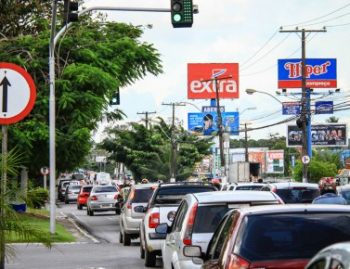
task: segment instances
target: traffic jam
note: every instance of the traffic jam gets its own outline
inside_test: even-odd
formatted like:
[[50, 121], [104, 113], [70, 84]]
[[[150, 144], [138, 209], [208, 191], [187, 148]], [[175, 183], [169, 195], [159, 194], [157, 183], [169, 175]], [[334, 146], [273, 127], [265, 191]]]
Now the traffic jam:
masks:
[[[145, 179], [138, 183], [128, 180], [123, 182], [110, 179], [108, 173], [97, 173], [97, 177], [88, 184], [85, 180], [61, 179], [61, 201], [65, 203], [77, 203], [77, 210], [86, 210], [88, 217], [98, 217], [100, 212], [110, 211], [114, 212], [120, 225], [119, 244], [126, 247], [130, 246], [132, 241], [139, 241], [139, 257], [144, 260], [145, 267], [159, 267], [156, 259], [161, 259], [162, 266], [167, 269], [204, 268], [290, 268], [294, 269], [345, 268], [342, 256], [347, 255], [350, 244], [345, 242], [350, 240], [350, 185], [341, 185], [338, 179], [331, 177], [321, 178], [318, 184], [287, 181], [224, 183], [217, 179], [206, 181], [192, 180], [170, 183], [155, 182]], [[98, 176], [104, 179], [96, 183]]]

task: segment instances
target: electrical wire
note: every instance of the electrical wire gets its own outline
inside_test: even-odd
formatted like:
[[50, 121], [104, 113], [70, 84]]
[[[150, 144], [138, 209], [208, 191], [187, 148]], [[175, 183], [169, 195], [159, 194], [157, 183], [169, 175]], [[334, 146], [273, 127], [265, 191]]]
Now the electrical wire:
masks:
[[343, 17], [350, 15], [350, 12], [343, 14], [336, 17], [332, 18], [322, 21], [308, 24], [302, 26], [311, 26], [319, 24], [324, 23], [331, 21], [336, 20]]
[[343, 23], [345, 24], [332, 25], [328, 25], [324, 26], [327, 28], [340, 27], [341, 27], [350, 25], [350, 23]]

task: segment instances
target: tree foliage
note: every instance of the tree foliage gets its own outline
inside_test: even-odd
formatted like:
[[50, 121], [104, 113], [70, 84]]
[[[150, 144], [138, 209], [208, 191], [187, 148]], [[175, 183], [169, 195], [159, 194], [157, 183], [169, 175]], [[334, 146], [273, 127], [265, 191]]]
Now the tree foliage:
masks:
[[[310, 182], [318, 183], [321, 177], [334, 177], [337, 173], [337, 169], [336, 164], [323, 161], [320, 161], [316, 159], [312, 159], [310, 162], [308, 167], [309, 181]], [[301, 181], [302, 179], [302, 165], [301, 161], [297, 161], [296, 165], [294, 169], [294, 179]]]
[[[149, 73], [156, 75], [162, 72], [159, 53], [151, 44], [139, 41], [143, 33], [141, 28], [122, 23], [106, 22], [102, 16], [92, 19], [87, 16], [82, 16], [79, 22], [72, 26], [58, 42], [55, 53], [56, 57], [56, 145], [57, 167], [58, 171], [71, 170], [82, 164], [91, 148], [91, 138], [92, 132], [98, 125], [108, 108], [109, 100], [115, 92], [139, 79], [143, 78]], [[31, 177], [39, 172], [39, 168], [48, 164], [49, 150], [49, 135], [48, 122], [49, 116], [48, 45], [49, 47], [51, 1], [29, 0], [31, 1], [1, 1], [0, 33], [3, 38], [0, 39], [0, 62], [13, 62], [23, 67], [30, 73], [34, 80], [37, 88], [37, 99], [34, 109], [26, 119], [9, 127], [10, 146], [17, 145], [26, 156], [25, 164], [29, 169]], [[120, 119], [123, 115], [117, 110], [106, 115], [107, 118]]]
[[[142, 125], [135, 123], [131, 124], [131, 130], [123, 130], [112, 128], [108, 130], [108, 137], [99, 145], [110, 153], [109, 160], [113, 160], [117, 162], [124, 163], [128, 169], [132, 172], [135, 179], [139, 180], [144, 177], [154, 179], [168, 180], [170, 176], [171, 133], [171, 128], [160, 117], [160, 122], [147, 129]], [[179, 150], [177, 156], [177, 166], [176, 177], [179, 181], [185, 179], [192, 174], [194, 168], [194, 164], [210, 153], [209, 149], [211, 145], [210, 141], [205, 139], [201, 139], [196, 136], [189, 134], [181, 128], [176, 128], [174, 131], [176, 139], [176, 143], [179, 144]]]

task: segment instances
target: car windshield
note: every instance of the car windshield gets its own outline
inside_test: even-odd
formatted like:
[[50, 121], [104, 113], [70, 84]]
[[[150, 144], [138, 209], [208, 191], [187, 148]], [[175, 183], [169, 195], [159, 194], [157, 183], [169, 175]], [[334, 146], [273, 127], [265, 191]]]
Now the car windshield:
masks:
[[69, 185], [69, 188], [70, 190], [75, 189], [79, 189], [82, 187], [79, 185]]
[[212, 187], [206, 186], [201, 186], [189, 187], [185, 186], [187, 187], [176, 187], [159, 189], [159, 190], [156, 195], [155, 200], [155, 204], [180, 204], [181, 201], [184, 196], [189, 193], [193, 193], [204, 192], [212, 191], [216, 190]]
[[319, 190], [317, 189], [298, 188], [294, 188], [292, 189], [277, 189], [276, 192], [278, 195], [286, 204], [291, 203], [312, 203], [313, 199], [319, 196], [320, 194]]
[[257, 215], [247, 216], [245, 224], [239, 232], [242, 236], [238, 241], [238, 254], [244, 258], [252, 261], [284, 259], [297, 259], [310, 258], [323, 248], [337, 242], [346, 241], [350, 240], [350, 214], [312, 213], [305, 214], [286, 214]]
[[198, 207], [194, 225], [193, 232], [196, 233], [213, 233], [219, 224], [221, 220], [229, 209], [227, 205], [215, 205], [213, 206], [200, 206]]
[[154, 189], [152, 188], [148, 188], [146, 189], [135, 189], [135, 193], [133, 198], [132, 201], [134, 203], [147, 203], [151, 197], [154, 191]]
[[98, 186], [100, 187], [95, 187], [94, 190], [95, 193], [112, 192], [117, 192], [117, 189], [113, 186]]
[[92, 188], [92, 186], [86, 186], [85, 188], [84, 186], [82, 192], [91, 192]]

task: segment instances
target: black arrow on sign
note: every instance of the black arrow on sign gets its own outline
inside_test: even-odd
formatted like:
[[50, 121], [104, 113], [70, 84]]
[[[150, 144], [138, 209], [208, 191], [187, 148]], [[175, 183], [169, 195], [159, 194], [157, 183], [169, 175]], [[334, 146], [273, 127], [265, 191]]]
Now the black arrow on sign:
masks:
[[11, 85], [9, 81], [6, 76], [5, 76], [3, 80], [1, 81], [0, 86], [2, 85], [3, 87], [2, 105], [2, 112], [7, 112], [8, 96], [8, 86], [12, 86]]

